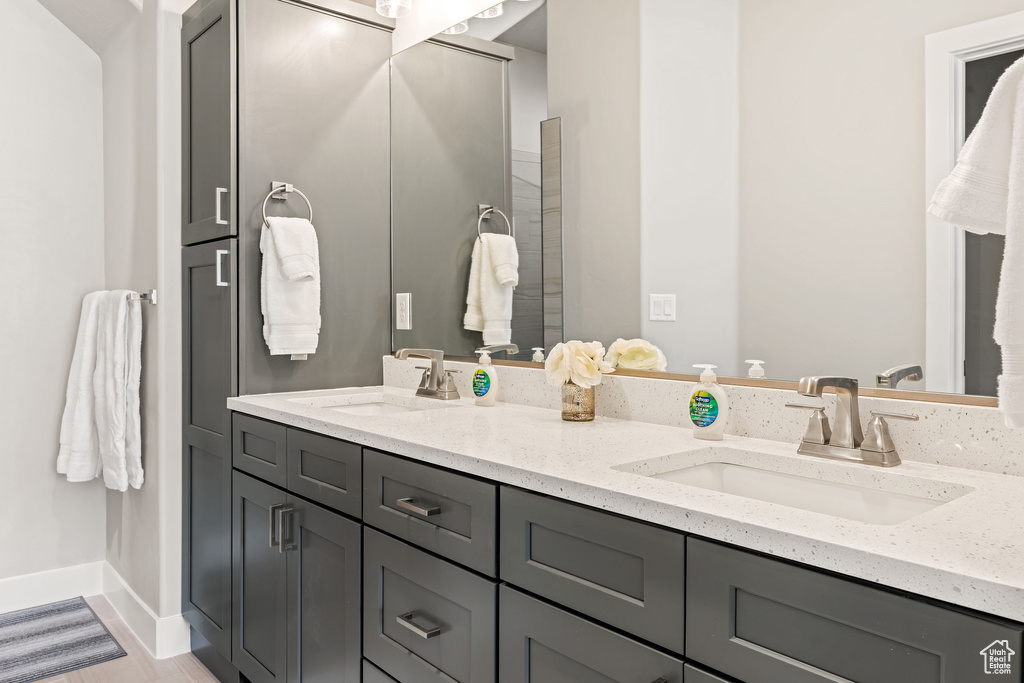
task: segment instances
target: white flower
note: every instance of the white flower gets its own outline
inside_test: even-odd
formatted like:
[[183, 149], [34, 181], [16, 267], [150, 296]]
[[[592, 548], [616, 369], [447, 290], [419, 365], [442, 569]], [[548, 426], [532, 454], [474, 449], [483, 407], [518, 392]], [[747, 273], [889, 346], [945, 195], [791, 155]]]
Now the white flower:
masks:
[[602, 374], [614, 372], [614, 368], [604, 360], [605, 348], [598, 342], [584, 342], [577, 340], [557, 344], [550, 353], [545, 363], [545, 367], [549, 383], [559, 385], [571, 382], [582, 387], [592, 387], [601, 383]]
[[640, 338], [628, 340], [619, 338], [609, 348], [606, 360], [615, 367], [620, 368], [664, 372], [667, 367], [667, 360], [664, 354], [660, 349], [649, 342]]

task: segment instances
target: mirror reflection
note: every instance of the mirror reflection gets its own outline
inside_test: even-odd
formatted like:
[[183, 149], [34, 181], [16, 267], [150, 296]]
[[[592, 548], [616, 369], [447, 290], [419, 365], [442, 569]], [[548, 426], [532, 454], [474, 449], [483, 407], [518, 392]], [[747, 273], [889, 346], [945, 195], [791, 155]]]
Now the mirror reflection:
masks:
[[[466, 329], [467, 298], [481, 204], [509, 215], [519, 264], [507, 328], [524, 361], [562, 339], [598, 340], [610, 349], [617, 340], [644, 339], [664, 355], [667, 371], [690, 373], [696, 363], [714, 363], [720, 374], [790, 380], [814, 373], [858, 377], [862, 385], [993, 395], [1001, 361], [991, 333], [1003, 238], [971, 235], [925, 216], [928, 199], [978, 118], [999, 74], [1024, 52], [1024, 36], [1015, 36], [1009, 14], [1021, 9], [1017, 1], [894, 0], [851, 3], [798, 0], [506, 1], [501, 17], [468, 20], [464, 32], [419, 44], [393, 58], [393, 293], [411, 295], [410, 329], [395, 330], [394, 345], [443, 348], [448, 355], [468, 356], [485, 342], [483, 330]], [[557, 119], [550, 163], [558, 168], [546, 187], [542, 179], [541, 122]], [[481, 223], [482, 233], [509, 234], [492, 212]], [[963, 47], [955, 60], [941, 49], [953, 42]], [[967, 33], [985, 42], [972, 49]]]

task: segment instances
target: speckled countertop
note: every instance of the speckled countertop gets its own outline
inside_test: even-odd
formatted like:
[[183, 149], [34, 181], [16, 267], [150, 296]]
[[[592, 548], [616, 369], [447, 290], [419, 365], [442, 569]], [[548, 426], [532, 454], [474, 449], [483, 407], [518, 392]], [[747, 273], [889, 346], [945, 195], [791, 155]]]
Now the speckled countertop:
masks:
[[[543, 493], [1000, 616], [1024, 622], [1024, 478], [910, 461], [888, 470], [795, 455], [795, 444], [727, 435], [722, 443], [696, 440], [689, 429], [603, 417], [585, 425], [563, 422], [557, 410], [505, 403], [485, 409], [464, 398], [430, 410], [375, 416], [356, 416], [313, 405], [320, 398], [382, 390], [397, 397], [412, 397], [412, 390], [375, 387], [229, 398], [230, 409], [530, 490]], [[711, 461], [751, 464], [761, 452], [776, 470], [947, 500], [943, 505], [895, 525], [869, 524], [647, 477], [640, 474]]]

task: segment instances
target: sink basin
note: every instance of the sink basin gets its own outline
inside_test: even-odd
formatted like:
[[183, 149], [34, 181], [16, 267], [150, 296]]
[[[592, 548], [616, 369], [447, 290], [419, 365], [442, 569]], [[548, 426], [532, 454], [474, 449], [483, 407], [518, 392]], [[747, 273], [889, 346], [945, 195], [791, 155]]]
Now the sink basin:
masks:
[[876, 525], [897, 524], [934, 509], [973, 490], [969, 487], [888, 472], [851, 470], [851, 466], [825, 462], [819, 463], [763, 453], [729, 448], [710, 448], [615, 468], [670, 482]]
[[364, 392], [356, 393], [343, 393], [306, 398], [288, 399], [292, 402], [310, 407], [323, 408], [342, 413], [360, 416], [377, 416], [426, 411], [443, 408], [458, 407], [451, 402], [434, 399], [388, 393], [383, 391]]

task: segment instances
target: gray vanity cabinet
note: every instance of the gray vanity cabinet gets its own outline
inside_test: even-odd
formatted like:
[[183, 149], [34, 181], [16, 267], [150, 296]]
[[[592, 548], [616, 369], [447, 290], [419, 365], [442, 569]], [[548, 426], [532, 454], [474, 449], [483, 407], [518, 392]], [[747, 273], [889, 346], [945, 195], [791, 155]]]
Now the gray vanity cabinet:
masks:
[[503, 585], [500, 590], [499, 668], [498, 683], [535, 683], [551, 681], [589, 683], [683, 683], [683, 661], [679, 658], [667, 655], [637, 641], [512, 589]]
[[233, 596], [233, 663], [251, 683], [331, 683], [360, 680], [360, 609], [361, 529], [358, 523], [239, 472], [234, 473]]
[[183, 617], [224, 661], [205, 660], [212, 669], [221, 668], [230, 660], [231, 524], [231, 413], [226, 406], [227, 397], [236, 395], [236, 301], [234, 284], [236, 240], [226, 239], [182, 249], [183, 319], [183, 530], [182, 607]]
[[[996, 650], [1022, 652], [1021, 625], [961, 612], [819, 572], [691, 537], [688, 541], [687, 566], [686, 657], [750, 683], [820, 683], [842, 681], [865, 683], [970, 683], [994, 680], [986, 657], [998, 657]], [[998, 675], [998, 680], [1021, 681], [1019, 664], [1012, 661], [1013, 671]]]
[[182, 75], [182, 245], [190, 245], [237, 234], [235, 220], [233, 183], [235, 162], [235, 138], [232, 59], [235, 38], [233, 10], [231, 0], [211, 0], [197, 3], [184, 14], [181, 36]]

